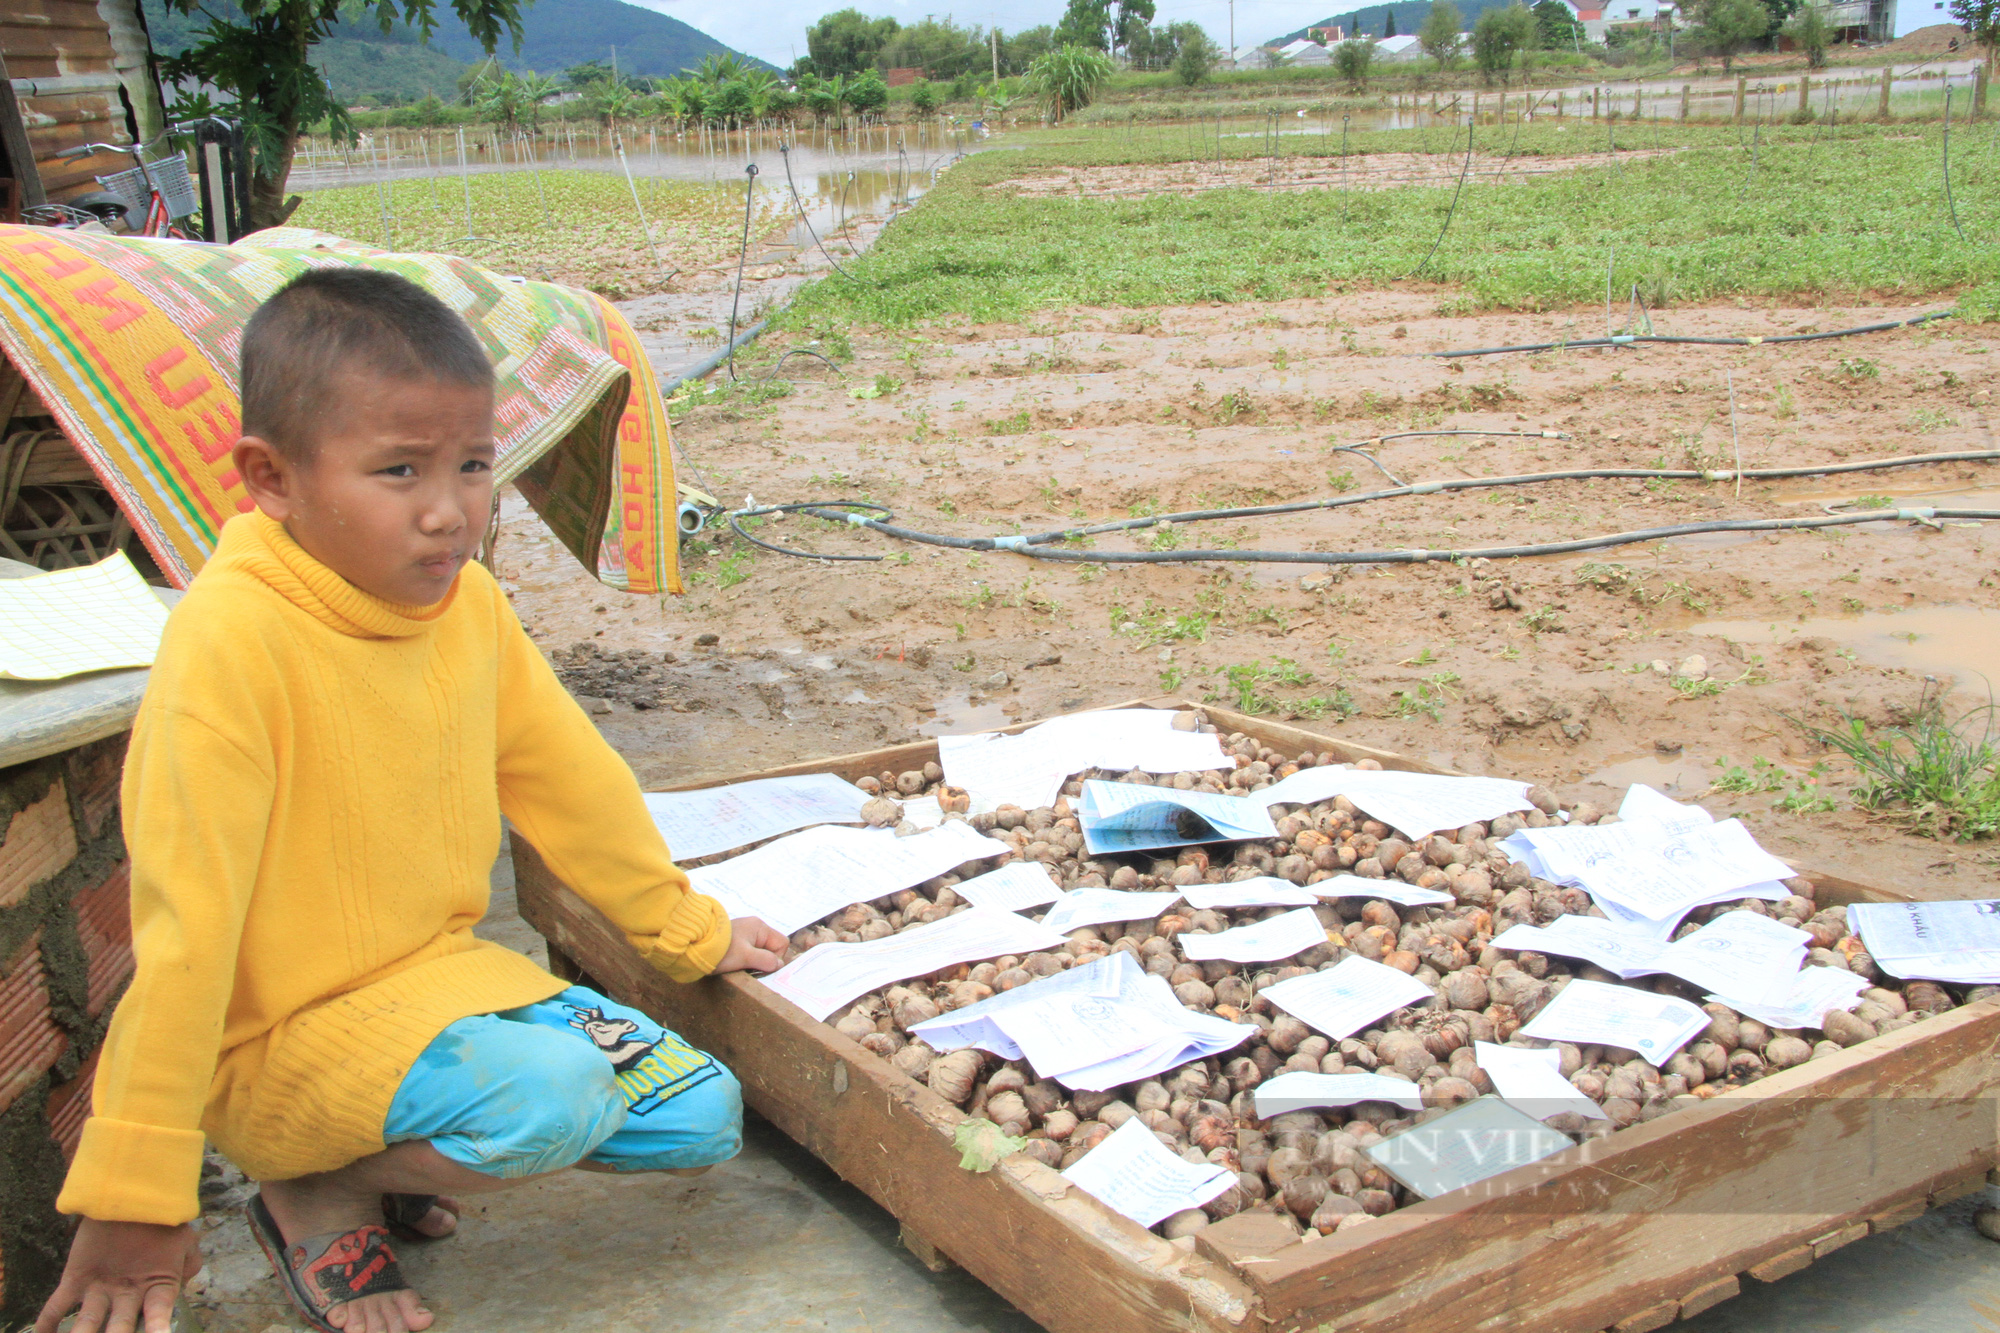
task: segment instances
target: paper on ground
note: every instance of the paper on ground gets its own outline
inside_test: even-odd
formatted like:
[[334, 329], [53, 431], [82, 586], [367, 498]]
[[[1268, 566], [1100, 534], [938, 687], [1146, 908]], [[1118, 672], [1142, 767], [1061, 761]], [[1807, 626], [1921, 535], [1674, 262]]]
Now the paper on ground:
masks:
[[1164, 892], [1132, 891], [1092, 887], [1073, 890], [1063, 894], [1043, 919], [1043, 924], [1064, 933], [1085, 927], [1116, 921], [1136, 921], [1156, 918], [1181, 897], [1178, 891]]
[[820, 1021], [844, 1005], [869, 991], [957, 964], [1057, 947], [1064, 937], [1014, 913], [976, 908], [867, 943], [822, 943], [761, 981]]
[[1441, 1117], [1369, 1145], [1363, 1152], [1413, 1192], [1426, 1200], [1547, 1157], [1574, 1146], [1570, 1137], [1542, 1126], [1533, 1117], [1490, 1095], [1471, 1101]]
[[1233, 1023], [1217, 1016], [1199, 1013], [1180, 1005], [1163, 977], [1147, 974], [1139, 979], [1132, 1002], [1149, 1011], [1167, 1030], [1165, 1035], [1146, 1045], [1095, 1064], [1078, 1067], [1062, 1074], [1058, 1080], [1075, 1090], [1101, 1091], [1137, 1082], [1166, 1071], [1235, 1048], [1256, 1033], [1254, 1025]]
[[978, 907], [1000, 911], [1017, 912], [1055, 901], [1063, 896], [1063, 892], [1042, 863], [1033, 861], [1013, 861], [998, 869], [966, 880], [954, 887], [953, 891], [960, 897]]
[[1677, 802], [1646, 784], [1632, 784], [1619, 806], [1618, 815], [1622, 822], [1647, 821], [1676, 832], [1700, 827], [1714, 822], [1713, 816], [1701, 806]]
[[1656, 1066], [1663, 1066], [1671, 1056], [1709, 1024], [1709, 1014], [1689, 1002], [1647, 991], [1613, 984], [1578, 979], [1570, 981], [1531, 1022], [1519, 1030], [1522, 1035], [1546, 1040], [1609, 1045], [1634, 1051]]
[[1736, 999], [1726, 990], [1705, 996], [1708, 1001], [1723, 1004], [1773, 1028], [1820, 1028], [1827, 1013], [1835, 1009], [1850, 1011], [1860, 1003], [1860, 993], [1870, 985], [1867, 980], [1842, 968], [1815, 965], [1802, 970], [1788, 991], [1759, 1000]]
[[1406, 1080], [1374, 1073], [1358, 1073], [1331, 1075], [1294, 1071], [1277, 1076], [1258, 1085], [1254, 1094], [1258, 1118], [1266, 1119], [1285, 1112], [1322, 1107], [1339, 1107], [1374, 1101], [1385, 1102], [1414, 1111], [1424, 1109], [1420, 1089]]
[[1719, 892], [1658, 918], [1642, 916], [1617, 903], [1598, 898], [1593, 899], [1614, 924], [1633, 933], [1643, 935], [1662, 944], [1668, 942], [1686, 916], [1696, 908], [1747, 899], [1777, 902], [1791, 895], [1791, 890], [1775, 880]]
[[1050, 720], [1013, 737], [992, 733], [939, 738], [940, 761], [949, 782], [971, 792], [975, 811], [986, 811], [1006, 803], [1031, 808], [1052, 804], [1068, 776], [1088, 768], [1133, 769], [1161, 773], [1226, 769], [1232, 765], [1213, 734], [1175, 730], [1172, 710], [1122, 709], [1076, 714]]
[[1407, 973], [1358, 956], [1349, 956], [1331, 969], [1289, 979], [1266, 988], [1260, 993], [1282, 1009], [1336, 1040], [1348, 1037], [1389, 1012], [1432, 998], [1431, 988]]
[[1252, 799], [1221, 794], [1093, 780], [1085, 782], [1077, 811], [1087, 850], [1091, 855], [1162, 848], [1204, 842], [1276, 837], [1277, 832], [1265, 806]]
[[900, 801], [904, 821], [911, 822], [918, 830], [930, 830], [944, 821], [944, 811], [935, 795]]
[[858, 823], [867, 794], [839, 777], [826, 773], [748, 781], [694, 791], [645, 793], [645, 802], [672, 855], [681, 862], [694, 860], [816, 824]]
[[946, 1052], [976, 1045], [1009, 1059], [1020, 1058], [1021, 1051], [991, 1020], [1002, 1011], [1052, 994], [1069, 992], [1106, 998], [1140, 998], [1140, 984], [1147, 975], [1129, 952], [1117, 951], [1097, 960], [996, 995], [915, 1025], [909, 1032], [940, 1052]]
[[1310, 906], [1320, 901], [1315, 887], [1302, 887], [1272, 876], [1259, 876], [1228, 884], [1189, 886], [1179, 889], [1180, 894], [1192, 908], [1221, 910], [1266, 906]]
[[1529, 950], [1585, 959], [1625, 979], [1667, 972], [1707, 989], [1728, 988], [1753, 999], [1788, 992], [1808, 949], [1810, 935], [1750, 911], [1731, 911], [1672, 944], [1664, 944], [1601, 919], [1573, 914], [1558, 917], [1545, 927], [1516, 925], [1493, 940], [1496, 949]]
[[1399, 906], [1427, 906], [1452, 904], [1456, 900], [1450, 892], [1420, 888], [1398, 880], [1376, 879], [1344, 874], [1308, 886], [1311, 892], [1322, 898], [1355, 897], [1383, 900]]
[[1132, 1118], [1061, 1175], [1070, 1183], [1139, 1225], [1150, 1228], [1174, 1213], [1200, 1207], [1225, 1192], [1236, 1180], [1235, 1174], [1222, 1167], [1193, 1165], [1170, 1152], [1136, 1116]]
[[0, 580], [0, 677], [21, 680], [49, 680], [103, 670], [151, 666], [155, 660], [168, 613], [122, 550], [94, 565]]
[[1303, 907], [1266, 920], [1215, 933], [1180, 933], [1178, 941], [1186, 957], [1192, 961], [1225, 960], [1243, 963], [1265, 962], [1288, 958], [1328, 942], [1327, 933], [1311, 909]]
[[1578, 1091], [1560, 1072], [1560, 1052], [1554, 1049], [1527, 1049], [1480, 1041], [1474, 1043], [1478, 1066], [1485, 1071], [1501, 1097], [1540, 1120], [1567, 1112], [1593, 1119], [1609, 1118], [1591, 1098]]
[[1907, 903], [1858, 903], [1848, 907], [1848, 919], [1879, 967], [1895, 976], [1975, 984], [2000, 982], [2000, 899], [1970, 901]]
[[1684, 912], [1719, 895], [1793, 876], [1792, 868], [1766, 853], [1737, 819], [1677, 831], [1648, 821], [1602, 825], [1523, 829], [1501, 841], [1501, 848], [1541, 878], [1581, 886], [1602, 903], [1616, 903], [1633, 914], [1656, 920]]
[[728, 861], [691, 870], [687, 874], [694, 890], [719, 899], [730, 917], [757, 916], [787, 936], [853, 903], [885, 896], [947, 872], [970, 861], [1011, 854], [1012, 848], [975, 831], [964, 822], [951, 821], [932, 831], [899, 838], [887, 830], [822, 825], [772, 842]]
[[1532, 808], [1525, 795], [1529, 784], [1486, 777], [1457, 777], [1386, 770], [1382, 771], [1318, 767], [1302, 770], [1252, 795], [1266, 804], [1289, 803], [1310, 804], [1344, 796], [1365, 813], [1414, 838]]

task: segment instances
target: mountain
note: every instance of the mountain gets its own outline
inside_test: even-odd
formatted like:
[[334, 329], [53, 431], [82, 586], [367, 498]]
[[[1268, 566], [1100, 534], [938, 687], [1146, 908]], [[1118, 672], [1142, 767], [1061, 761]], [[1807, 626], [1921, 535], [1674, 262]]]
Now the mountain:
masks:
[[[609, 65], [615, 48], [618, 71], [648, 77], [666, 77], [697, 66], [708, 55], [733, 55], [753, 65], [775, 68], [738, 53], [677, 19], [618, 0], [535, 0], [524, 9], [522, 46], [518, 54], [504, 37], [495, 54], [504, 67], [556, 74], [591, 59]], [[406, 104], [432, 92], [448, 101], [456, 96], [461, 76], [486, 57], [482, 48], [446, 4], [436, 6], [439, 24], [428, 45], [414, 30], [399, 24], [386, 34], [372, 20], [342, 20], [312, 54], [339, 99], [348, 105], [368, 101]], [[168, 9], [163, 0], [141, 0], [153, 49], [161, 55], [177, 54], [197, 42], [206, 20]], [[242, 21], [242, 10], [228, 0], [208, 0], [203, 9], [225, 20]]]
[[[524, 40], [518, 53], [503, 39], [496, 53], [502, 64], [513, 69], [532, 68], [544, 73], [557, 73], [591, 59], [610, 64], [615, 50], [617, 70], [646, 77], [666, 77], [697, 66], [707, 55], [731, 56], [774, 71], [774, 67], [735, 51], [680, 20], [618, 0], [536, 0], [523, 16]], [[430, 45], [459, 61], [474, 63], [484, 58], [483, 49], [449, 10], [440, 5], [440, 23]]]
[[[1339, 26], [1349, 37], [1364, 34], [1378, 38], [1383, 37], [1386, 17], [1393, 10], [1396, 33], [1404, 35], [1415, 35], [1433, 7], [1422, 0], [1409, 3], [1380, 4], [1330, 16], [1309, 27]], [[1461, 15], [1461, 29], [1469, 31], [1478, 14], [1488, 7], [1503, 7], [1517, 0], [1452, 0]], [[1267, 43], [1271, 46], [1281, 46], [1304, 37], [1308, 28], [1303, 28]]]

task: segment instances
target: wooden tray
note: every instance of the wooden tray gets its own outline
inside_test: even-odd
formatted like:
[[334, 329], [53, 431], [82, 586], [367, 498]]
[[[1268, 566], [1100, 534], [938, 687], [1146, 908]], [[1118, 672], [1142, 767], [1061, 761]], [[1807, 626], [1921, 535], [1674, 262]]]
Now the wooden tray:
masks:
[[[749, 1104], [898, 1218], [907, 1244], [928, 1262], [956, 1261], [1054, 1333], [1324, 1329], [1337, 1333], [1449, 1333], [1515, 1329], [1546, 1333], [1648, 1333], [1735, 1295], [1745, 1280], [1774, 1281], [1867, 1234], [1899, 1225], [1979, 1187], [1995, 1162], [2000, 1003], [1964, 1007], [1460, 1191], [1398, 1210], [1366, 1228], [1304, 1241], [1271, 1215], [1239, 1215], [1208, 1226], [1191, 1255], [1072, 1189], [1052, 1168], [1020, 1155], [981, 1175], [961, 1168], [949, 1138], [962, 1110], [742, 974], [678, 986], [645, 964], [612, 925], [558, 881], [518, 833], [512, 843], [520, 914], [549, 940], [552, 969], [643, 1010], [726, 1062], [740, 1078]], [[1278, 750], [1310, 749], [1412, 771], [1441, 771], [1394, 754], [1203, 705], [1223, 733], [1241, 731]], [[931, 742], [788, 765], [735, 780], [826, 771], [851, 778], [909, 769], [937, 757]], [[1808, 871], [1822, 905], [1908, 897]], [[1196, 707], [1158, 699], [1142, 706]]]

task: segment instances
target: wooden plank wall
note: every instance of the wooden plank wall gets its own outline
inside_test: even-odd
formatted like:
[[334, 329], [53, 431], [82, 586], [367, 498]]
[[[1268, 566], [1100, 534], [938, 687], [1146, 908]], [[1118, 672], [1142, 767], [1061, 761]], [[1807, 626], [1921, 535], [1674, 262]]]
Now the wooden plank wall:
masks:
[[[0, 11], [0, 54], [13, 87], [47, 198], [57, 202], [98, 188], [95, 177], [131, 168], [131, 157], [103, 154], [72, 161], [59, 160], [55, 154], [87, 142], [130, 142], [135, 132], [122, 102], [110, 25], [93, 0], [10, 0]], [[33, 82], [62, 80], [51, 87], [33, 90]]]

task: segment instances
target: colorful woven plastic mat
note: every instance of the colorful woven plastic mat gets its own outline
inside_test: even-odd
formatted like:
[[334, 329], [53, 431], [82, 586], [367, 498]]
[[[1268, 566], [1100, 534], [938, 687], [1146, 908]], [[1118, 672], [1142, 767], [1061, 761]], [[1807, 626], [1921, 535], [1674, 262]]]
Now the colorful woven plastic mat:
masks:
[[670, 454], [670, 427], [654, 374], [630, 325], [613, 306], [590, 292], [495, 274], [457, 256], [384, 252], [304, 229], [265, 230], [228, 247], [0, 224], [0, 344], [110, 491], [168, 579], [183, 587], [206, 560], [226, 518], [251, 506], [229, 459], [239, 433], [238, 354], [242, 329], [256, 306], [296, 274], [314, 266], [359, 265], [396, 271], [425, 287], [463, 316], [488, 349], [496, 367], [496, 479], [514, 484], [568, 549], [607, 585], [633, 592], [679, 592], [675, 485]]

